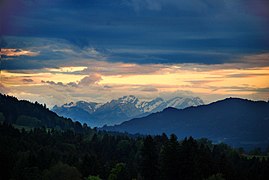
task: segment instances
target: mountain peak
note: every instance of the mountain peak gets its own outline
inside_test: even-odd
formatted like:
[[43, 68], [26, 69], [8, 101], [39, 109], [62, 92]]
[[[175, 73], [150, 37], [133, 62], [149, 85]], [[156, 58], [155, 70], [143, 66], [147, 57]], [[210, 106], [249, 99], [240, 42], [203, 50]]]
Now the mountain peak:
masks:
[[173, 107], [179, 109], [183, 109], [190, 106], [197, 106], [202, 105], [205, 103], [198, 97], [175, 97], [167, 101], [167, 107]]
[[124, 96], [118, 99], [119, 102], [120, 100], [120, 103], [136, 103], [138, 100], [138, 98], [132, 95], [128, 95], [130, 96]]
[[63, 107], [68, 108], [72, 107], [76, 105], [76, 103], [72, 102], [68, 103], [67, 103], [63, 105]]

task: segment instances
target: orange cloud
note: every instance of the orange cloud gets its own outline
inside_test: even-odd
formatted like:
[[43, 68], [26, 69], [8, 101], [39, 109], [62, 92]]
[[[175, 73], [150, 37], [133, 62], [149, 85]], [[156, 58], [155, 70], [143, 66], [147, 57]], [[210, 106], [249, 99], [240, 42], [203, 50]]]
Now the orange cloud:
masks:
[[28, 50], [18, 49], [7, 48], [3, 48], [2, 50], [1, 48], [0, 55], [3, 55], [9, 57], [24, 56], [36, 56], [40, 53], [38, 52], [33, 52]]

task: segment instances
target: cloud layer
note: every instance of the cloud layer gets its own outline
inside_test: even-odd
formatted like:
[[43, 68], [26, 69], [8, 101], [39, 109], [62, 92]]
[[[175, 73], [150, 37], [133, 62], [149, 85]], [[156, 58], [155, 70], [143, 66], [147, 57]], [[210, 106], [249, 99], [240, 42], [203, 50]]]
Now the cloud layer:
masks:
[[84, 100], [105, 101], [123, 95], [134, 94], [143, 98], [151, 98], [158, 96], [184, 95], [188, 94], [201, 96], [206, 102], [229, 96], [250, 97], [256, 99], [267, 99], [269, 95], [268, 89], [269, 51], [269, 13], [267, 0], [163, 0], [67, 0], [1, 0], [0, 5], [0, 23], [1, 73], [0, 92], [8, 93], [23, 98], [45, 102], [50, 105], [64, 103], [69, 101]]
[[[66, 60], [69, 55], [74, 56], [78, 53], [112, 62], [136, 63], [140, 64], [153, 63], [187, 63], [210, 64], [220, 64], [227, 63], [246, 55], [257, 54], [264, 52], [268, 52], [269, 48], [268, 22], [269, 16], [265, 9], [269, 2], [265, 0], [238, 0], [234, 1], [224, 0], [217, 1], [205, 0], [118, 0], [112, 1], [100, 0], [80, 1], [68, 0], [64, 1], [60, 0], [50, 1], [41, 0], [37, 1], [27, 0], [3, 0], [1, 4], [1, 36], [26, 37], [15, 39], [5, 38], [1, 46], [26, 49], [30, 47], [41, 53], [40, 57], [33, 60]], [[47, 65], [39, 63], [39, 68]]]

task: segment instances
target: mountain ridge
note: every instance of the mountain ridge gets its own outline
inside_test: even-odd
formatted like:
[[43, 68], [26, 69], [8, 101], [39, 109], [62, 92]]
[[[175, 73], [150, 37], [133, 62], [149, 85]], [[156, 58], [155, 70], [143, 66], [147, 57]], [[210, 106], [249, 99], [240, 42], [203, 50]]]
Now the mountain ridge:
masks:
[[[112, 100], [103, 104], [92, 102], [79, 101], [75, 103], [68, 103], [61, 106], [53, 106], [52, 111], [56, 112], [58, 115], [70, 118], [84, 123], [84, 122], [91, 126], [98, 126], [119, 124], [125, 121], [132, 119], [136, 117], [142, 117], [152, 113], [161, 111], [171, 105], [167, 104], [172, 100], [175, 99], [175, 100], [180, 99], [180, 101], [177, 101], [172, 105], [177, 108], [184, 108], [190, 106], [195, 106], [199, 105], [204, 104], [202, 100], [198, 97], [175, 97], [166, 101], [159, 97], [149, 101], [142, 101], [138, 98], [132, 95], [124, 96], [117, 99]], [[93, 107], [90, 111], [88, 107], [90, 104], [94, 104], [94, 109]], [[84, 103], [84, 106], [79, 105]]]
[[135, 118], [129, 121], [124, 122], [119, 125], [111, 126], [106, 126], [102, 128], [103, 130], [125, 132], [136, 134], [136, 133], [145, 134], [160, 134], [164, 132], [168, 134], [174, 133], [179, 137], [193, 136], [199, 138], [207, 137], [217, 142], [224, 142], [233, 145], [243, 144], [260, 143], [264, 145], [269, 143], [269, 132], [266, 131], [269, 129], [269, 102], [261, 101], [254, 101], [237, 98], [228, 98], [205, 105], [201, 105], [196, 107], [188, 107], [184, 109], [167, 108], [160, 112], [154, 113], [142, 118]]

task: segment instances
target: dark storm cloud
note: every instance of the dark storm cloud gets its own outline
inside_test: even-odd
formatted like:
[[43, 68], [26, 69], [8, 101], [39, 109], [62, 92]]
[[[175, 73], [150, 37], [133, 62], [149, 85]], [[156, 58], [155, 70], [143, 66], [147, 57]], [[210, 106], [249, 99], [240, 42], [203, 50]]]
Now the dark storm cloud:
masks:
[[[267, 1], [239, 0], [232, 1], [224, 0], [217, 1], [211, 0], [112, 0], [56, 0], [52, 1], [44, 0], [21, 0], [17, 4], [15, 0], [9, 0], [6, 6], [12, 11], [5, 10], [0, 18], [2, 29], [1, 34], [5, 36], [22, 36], [30, 38], [40, 37], [44, 38], [63, 39], [64, 43], [60, 44], [63, 49], [70, 45], [70, 49], [78, 53], [89, 47], [100, 49], [100, 53], [107, 58], [101, 60], [116, 62], [141, 63], [187, 63], [212, 64], [233, 63], [242, 56], [269, 51], [268, 20], [269, 14], [263, 9], [259, 12], [259, 8], [268, 5]], [[76, 59], [76, 54], [67, 54], [72, 51], [63, 51], [51, 52], [53, 47], [46, 49], [41, 45], [37, 51], [41, 51], [40, 55], [34, 59], [35, 62], [26, 60], [26, 65], [16, 61], [16, 65], [11, 62], [6, 62], [14, 69], [22, 66], [41, 68], [54, 65], [58, 67], [63, 59], [67, 64]], [[28, 49], [29, 43], [15, 43], [7, 41], [8, 46], [13, 43], [12, 48], [19, 48], [13, 46], [21, 46]], [[181, 50], [181, 52], [157, 52], [163, 49]], [[128, 49], [138, 50], [143, 49], [155, 52], [139, 51], [128, 52]], [[15, 11], [18, 5], [22, 7], [20, 11]], [[117, 49], [128, 48], [120, 52]], [[90, 58], [85, 53], [83, 58]], [[35, 39], [36, 42], [43, 39]], [[93, 56], [97, 59], [101, 57]], [[193, 53], [195, 51], [201, 53]]]

